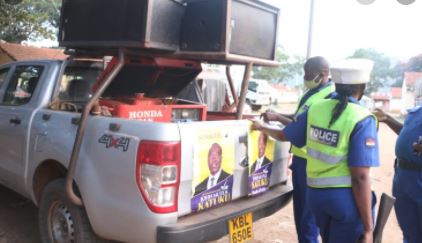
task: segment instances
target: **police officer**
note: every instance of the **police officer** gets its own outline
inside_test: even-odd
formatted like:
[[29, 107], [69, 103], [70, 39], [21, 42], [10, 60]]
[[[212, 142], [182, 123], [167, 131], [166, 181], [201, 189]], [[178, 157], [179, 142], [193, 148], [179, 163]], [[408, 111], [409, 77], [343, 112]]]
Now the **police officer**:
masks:
[[[305, 147], [300, 148], [292, 145], [291, 150], [293, 154], [291, 169], [292, 170], [293, 196], [293, 205], [294, 217], [298, 239], [299, 243], [314, 243], [318, 241], [319, 230], [315, 223], [315, 219], [306, 202], [306, 151]], [[262, 114], [265, 122], [274, 121], [278, 121], [285, 125], [289, 123], [296, 117], [308, 109], [310, 105], [330, 95], [335, 90], [334, 85], [329, 78], [329, 64], [327, 60], [319, 55], [308, 59], [304, 65], [304, 84], [307, 89], [307, 91], [301, 98], [294, 115], [284, 115], [271, 112], [267, 112]]]
[[371, 167], [379, 165], [378, 142], [376, 119], [367, 109], [359, 104], [369, 78], [372, 67], [372, 61], [360, 59], [349, 59], [339, 64], [331, 69], [332, 78], [335, 84], [336, 92], [331, 98], [322, 100], [313, 104], [309, 109], [298, 116], [297, 120], [290, 123], [282, 130], [255, 121], [251, 129], [257, 129], [279, 140], [288, 141], [298, 147], [306, 145], [307, 153], [307, 201], [311, 211], [315, 217], [323, 242], [341, 243], [356, 242], [360, 237], [362, 242], [373, 242], [372, 236], [373, 226], [373, 196], [371, 192], [369, 172]]
[[395, 133], [399, 135], [396, 142], [395, 152], [396, 156], [395, 171], [393, 182], [393, 194], [396, 198], [394, 207], [399, 224], [403, 232], [404, 242], [411, 243], [418, 243], [422, 242], [422, 156], [422, 107], [419, 106], [410, 110], [403, 124], [381, 110], [377, 109], [375, 113], [380, 122], [386, 123]]

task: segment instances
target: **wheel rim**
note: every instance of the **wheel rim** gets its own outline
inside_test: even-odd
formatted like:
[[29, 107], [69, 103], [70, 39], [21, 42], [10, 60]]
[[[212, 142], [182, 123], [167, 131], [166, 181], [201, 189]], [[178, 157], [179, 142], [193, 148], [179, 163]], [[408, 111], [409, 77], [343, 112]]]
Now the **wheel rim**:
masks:
[[68, 208], [63, 202], [57, 201], [52, 204], [49, 209], [48, 216], [48, 225], [49, 235], [52, 240], [52, 242], [57, 243], [74, 243], [74, 223], [72, 217]]

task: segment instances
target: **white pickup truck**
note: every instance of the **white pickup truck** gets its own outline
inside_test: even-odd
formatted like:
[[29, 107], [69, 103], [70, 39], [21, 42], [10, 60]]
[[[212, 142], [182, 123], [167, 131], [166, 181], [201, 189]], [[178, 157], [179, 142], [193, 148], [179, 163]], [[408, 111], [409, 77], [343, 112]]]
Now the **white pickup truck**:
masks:
[[248, 87], [248, 91], [246, 95], [246, 102], [250, 105], [252, 110], [258, 111], [263, 107], [261, 106], [266, 106], [270, 105], [271, 102], [272, 104], [272, 99], [270, 91], [271, 91], [271, 87], [268, 83], [268, 81], [259, 79], [250, 79]]
[[[102, 63], [94, 60], [42, 60], [10, 63], [0, 66], [0, 183], [30, 199], [39, 207], [39, 223], [42, 242], [101, 242], [110, 240], [124, 242], [202, 242], [217, 239], [228, 234], [233, 242], [251, 237], [251, 222], [270, 215], [282, 208], [290, 201], [292, 188], [287, 181], [288, 144], [271, 141], [272, 148], [265, 153], [271, 160], [272, 167], [259, 171], [260, 177], [252, 178], [251, 165], [260, 150], [254, 142], [257, 137], [249, 130], [250, 123], [245, 115], [240, 119], [235, 118], [236, 113], [208, 112], [203, 104], [176, 98], [178, 93], [201, 72], [200, 62], [148, 57], [128, 57], [124, 61], [114, 58], [105, 70]], [[201, 183], [211, 172], [213, 168], [229, 174], [229, 178], [213, 187], [207, 187], [197, 191]], [[213, 144], [219, 144], [220, 165], [211, 165], [209, 148]], [[83, 115], [87, 104], [101, 87], [106, 87], [87, 115]], [[80, 207], [73, 203], [72, 195], [80, 200]], [[66, 189], [66, 176], [70, 182], [70, 194]], [[101, 86], [105, 80], [110, 80], [109, 86]]]

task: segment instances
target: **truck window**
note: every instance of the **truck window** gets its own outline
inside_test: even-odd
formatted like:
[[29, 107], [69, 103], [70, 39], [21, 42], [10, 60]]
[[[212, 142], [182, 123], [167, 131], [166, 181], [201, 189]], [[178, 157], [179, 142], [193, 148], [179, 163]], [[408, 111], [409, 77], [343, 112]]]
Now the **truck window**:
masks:
[[60, 84], [59, 96], [60, 100], [71, 101], [86, 101], [90, 98], [92, 91], [92, 87], [94, 84], [102, 69], [97, 67], [96, 68], [90, 67], [67, 67]]
[[4, 68], [6, 69], [1, 69], [0, 72], [0, 87], [1, 87], [6, 78], [7, 74], [8, 74], [9, 68]]
[[76, 60], [68, 64], [60, 80], [57, 96], [54, 101], [50, 106], [51, 109], [56, 109], [75, 112], [79, 112], [91, 97], [93, 92], [92, 88], [103, 68], [103, 64], [101, 61], [91, 60], [82, 61]]
[[43, 66], [23, 65], [25, 66], [18, 66], [15, 70], [11, 79], [6, 89], [5, 95], [2, 102], [3, 105], [12, 105], [17, 106], [25, 104], [29, 102], [34, 92], [40, 77], [44, 68]]
[[252, 91], [253, 92], [257, 92], [257, 88], [258, 84], [256, 82], [250, 81], [248, 86], [248, 90]]

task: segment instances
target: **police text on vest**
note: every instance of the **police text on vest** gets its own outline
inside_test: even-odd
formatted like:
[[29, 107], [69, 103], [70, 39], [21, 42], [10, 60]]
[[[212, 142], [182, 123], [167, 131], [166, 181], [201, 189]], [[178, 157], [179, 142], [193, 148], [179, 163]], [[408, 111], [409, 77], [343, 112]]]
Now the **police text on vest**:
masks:
[[337, 146], [339, 137], [339, 133], [338, 131], [330, 130], [313, 126], [311, 125], [309, 137], [310, 137], [310, 139], [316, 142], [335, 147]]

